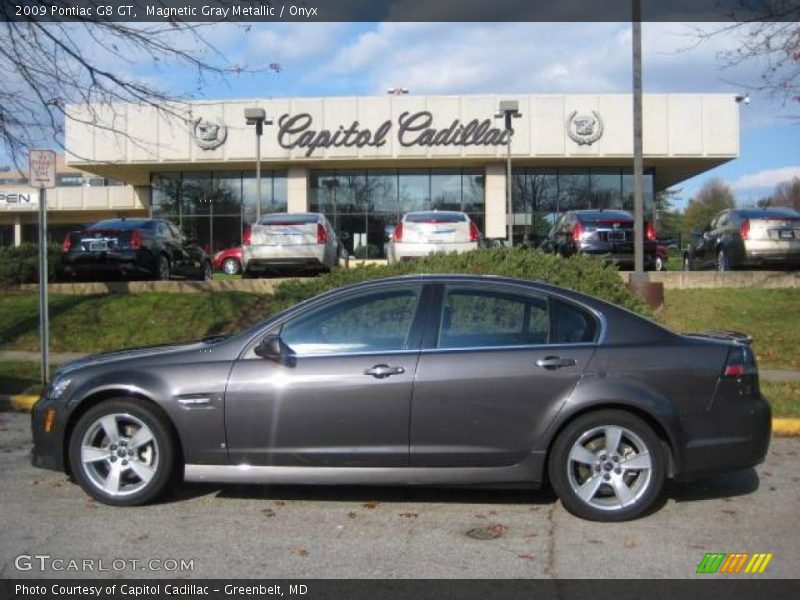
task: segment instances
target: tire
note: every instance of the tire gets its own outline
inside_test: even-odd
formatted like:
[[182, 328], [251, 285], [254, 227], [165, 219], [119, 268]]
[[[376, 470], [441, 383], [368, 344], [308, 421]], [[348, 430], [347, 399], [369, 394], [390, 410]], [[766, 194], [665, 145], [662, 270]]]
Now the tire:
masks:
[[654, 268], [655, 271], [665, 271], [663, 259], [659, 256], [658, 255], [655, 259]]
[[102, 401], [82, 415], [73, 429], [69, 441], [69, 452], [70, 469], [76, 480], [87, 494], [99, 501], [114, 506], [132, 506], [144, 504], [158, 497], [170, 483], [176, 471], [175, 441], [168, 423], [158, 410], [142, 401], [121, 398]]
[[234, 258], [228, 258], [223, 261], [222, 266], [222, 270], [225, 274], [229, 275], [233, 275], [238, 274], [241, 270], [241, 266], [238, 260]]
[[197, 279], [201, 281], [210, 281], [213, 277], [213, 267], [209, 261], [205, 261], [203, 264], [202, 270], [198, 276]]
[[725, 250], [720, 248], [717, 255], [717, 270], [721, 272], [727, 271], [731, 270], [729, 258]]
[[[660, 439], [643, 420], [625, 411], [613, 410], [600, 410], [580, 416], [563, 430], [554, 443], [549, 459], [548, 473], [552, 486], [566, 509], [577, 516], [593, 521], [616, 522], [636, 518], [650, 509], [659, 498], [666, 475], [666, 455]], [[619, 436], [616, 452], [608, 453], [605, 432], [609, 430]]]
[[687, 272], [693, 270], [692, 267], [693, 267], [691, 259], [688, 256], [684, 256], [683, 263], [683, 270]]
[[170, 262], [166, 255], [161, 254], [158, 258], [156, 269], [154, 276], [156, 280], [169, 280], [171, 275], [171, 271]]

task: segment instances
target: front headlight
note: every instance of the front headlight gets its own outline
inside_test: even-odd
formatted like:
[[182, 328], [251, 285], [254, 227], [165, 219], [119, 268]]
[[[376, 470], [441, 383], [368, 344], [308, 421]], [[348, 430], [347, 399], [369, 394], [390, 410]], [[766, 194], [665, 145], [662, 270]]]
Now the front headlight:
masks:
[[53, 382], [50, 389], [49, 398], [55, 400], [59, 399], [60, 397], [68, 387], [71, 383], [71, 379], [67, 378], [56, 378]]

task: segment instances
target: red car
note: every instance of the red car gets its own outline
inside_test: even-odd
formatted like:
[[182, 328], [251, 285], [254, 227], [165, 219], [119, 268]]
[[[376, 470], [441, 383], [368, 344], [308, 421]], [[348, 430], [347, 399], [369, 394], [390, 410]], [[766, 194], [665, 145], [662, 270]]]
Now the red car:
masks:
[[214, 270], [224, 272], [225, 274], [234, 275], [241, 272], [242, 256], [242, 248], [240, 246], [217, 252], [213, 257], [213, 266]]

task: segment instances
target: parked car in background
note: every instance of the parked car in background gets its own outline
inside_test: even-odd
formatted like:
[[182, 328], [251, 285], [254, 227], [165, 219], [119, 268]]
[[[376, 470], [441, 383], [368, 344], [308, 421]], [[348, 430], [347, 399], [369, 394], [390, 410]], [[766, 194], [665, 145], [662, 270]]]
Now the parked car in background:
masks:
[[100, 220], [82, 230], [68, 233], [62, 245], [61, 261], [64, 272], [72, 276], [98, 276], [113, 273], [125, 277], [142, 276], [160, 280], [168, 280], [174, 275], [210, 280], [212, 273], [211, 259], [195, 241], [188, 238], [173, 224], [166, 220], [152, 219], [123, 219]]
[[[583, 254], [600, 258], [617, 265], [622, 269], [634, 269], [634, 218], [629, 212], [618, 210], [592, 209], [568, 211], [562, 214], [551, 229], [546, 240], [540, 245], [543, 251], [567, 257], [577, 254]], [[656, 269], [657, 247], [655, 230], [651, 223], [645, 222], [644, 241], [644, 266], [646, 270]]]
[[716, 269], [722, 271], [752, 267], [800, 267], [800, 214], [791, 208], [767, 208], [729, 209], [717, 214], [707, 227], [693, 232], [693, 239], [684, 253], [684, 270]]
[[666, 271], [669, 257], [669, 251], [667, 247], [661, 244], [657, 244], [656, 249], [656, 254], [654, 270], [657, 271]]
[[234, 275], [240, 273], [242, 269], [242, 246], [237, 246], [216, 253], [213, 258], [213, 266], [214, 270], [222, 272], [229, 275]]
[[322, 213], [275, 213], [260, 217], [259, 221], [244, 231], [242, 250], [243, 277], [251, 277], [261, 274], [290, 270], [300, 270], [322, 272], [329, 272], [346, 254], [343, 245], [330, 223]]
[[397, 225], [385, 247], [386, 255], [389, 263], [424, 257], [435, 252], [456, 253], [466, 252], [478, 248], [481, 236], [477, 226], [466, 213], [453, 211], [435, 211], [410, 212], [406, 214]]
[[333, 290], [296, 305], [243, 332], [201, 341], [127, 350], [83, 358], [60, 366], [32, 411], [33, 465], [69, 472], [89, 495], [109, 505], [137, 505], [157, 498], [176, 476], [207, 483], [298, 484], [553, 486], [565, 507], [583, 518], [616, 522], [642, 515], [656, 504], [666, 477], [685, 479], [755, 465], [764, 460], [770, 439], [771, 409], [760, 391], [756, 363], [746, 337], [728, 333], [678, 335], [636, 314], [590, 296], [547, 284], [498, 277], [417, 275], [369, 281]]

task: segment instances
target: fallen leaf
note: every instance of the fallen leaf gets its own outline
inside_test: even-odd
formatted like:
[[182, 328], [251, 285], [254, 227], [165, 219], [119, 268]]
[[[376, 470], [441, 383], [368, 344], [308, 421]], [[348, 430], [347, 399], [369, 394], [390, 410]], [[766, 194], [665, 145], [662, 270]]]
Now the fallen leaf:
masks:
[[502, 524], [496, 523], [495, 524], [489, 525], [486, 528], [487, 531], [493, 534], [495, 534], [499, 537], [505, 534], [508, 529], [508, 527]]
[[533, 538], [538, 536], [538, 533], [534, 532], [530, 532], [523, 535], [524, 538]]
[[624, 546], [627, 548], [633, 548], [637, 545], [634, 539], [629, 537], [626, 537], [624, 542]]
[[86, 500], [85, 504], [85, 508], [90, 509], [97, 509], [97, 504], [92, 500]]
[[262, 512], [266, 517], [274, 517], [276, 514], [274, 510], [267, 508], [268, 509], [263, 509]]
[[364, 509], [365, 508], [370, 509], [374, 509], [380, 504], [376, 501], [368, 501], [363, 504]]
[[604, 543], [600, 540], [594, 539], [588, 539], [587, 542], [591, 544], [602, 544]]
[[354, 519], [357, 517], [357, 513], [353, 511], [350, 511], [347, 516], [352, 519]]
[[518, 554], [518, 557], [522, 559], [533, 560], [535, 559], [535, 556], [531, 554]]
[[723, 509], [720, 511], [726, 514], [733, 515], [737, 514], [735, 510], [729, 509]]
[[285, 501], [279, 500], [277, 500], [273, 502], [274, 505], [279, 506], [283, 506], [285, 505]]
[[474, 515], [476, 518], [485, 519], [486, 517], [486, 515], [482, 514], [476, 514]]
[[296, 545], [291, 548], [291, 553], [295, 555], [303, 557], [307, 557], [309, 553], [307, 549], [302, 546]]
[[411, 518], [415, 519], [418, 518], [418, 513], [410, 511], [408, 512], [399, 513], [399, 516], [412, 519]]

